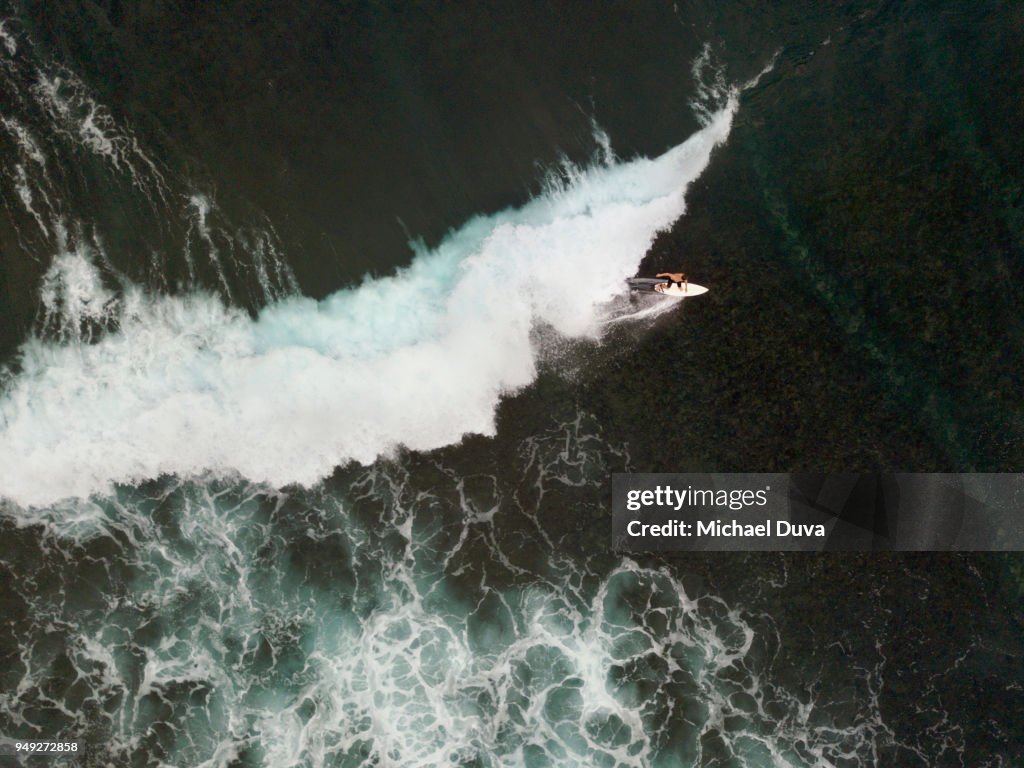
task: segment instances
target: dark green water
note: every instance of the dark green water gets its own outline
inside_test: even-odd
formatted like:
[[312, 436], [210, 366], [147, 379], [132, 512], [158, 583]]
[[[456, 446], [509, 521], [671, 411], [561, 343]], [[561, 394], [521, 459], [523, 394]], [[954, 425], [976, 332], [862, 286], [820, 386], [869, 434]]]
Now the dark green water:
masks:
[[[1020, 471], [1022, 463], [1024, 200], [1024, 12], [1014, 3], [650, 3], [446, 4], [8, 3], [1, 12], [0, 342], [6, 363], [0, 436], [2, 513], [0, 548], [0, 736], [83, 738], [95, 765], [1009, 766], [1024, 762], [1024, 646], [1020, 557], [973, 554], [697, 555], [633, 561], [609, 553], [611, 471]], [[456, 316], [491, 333], [492, 345], [430, 348], [448, 337], [426, 312], [445, 302], [476, 255], [514, 294], [531, 297], [574, 238], [595, 248], [571, 263], [598, 274], [663, 185], [639, 160], [711, 132], [694, 100], [709, 111], [775, 61], [738, 99], [730, 127], [707, 161], [684, 167], [687, 210], [656, 235], [639, 272], [683, 267], [712, 292], [669, 314], [595, 330], [590, 315], [530, 300], [543, 327], [523, 330], [521, 316], [481, 313], [469, 298]], [[372, 287], [314, 304], [370, 275], [389, 275], [415, 262], [421, 301], [390, 305]], [[395, 441], [416, 447], [334, 470], [329, 459]], [[434, 437], [466, 410], [479, 414], [465, 439]], [[426, 350], [406, 367], [386, 363], [406, 348]], [[620, 160], [602, 165], [600, 130]], [[609, 200], [636, 210], [614, 225]], [[537, 354], [516, 365], [526, 337]], [[574, 162], [557, 185], [549, 172]]]

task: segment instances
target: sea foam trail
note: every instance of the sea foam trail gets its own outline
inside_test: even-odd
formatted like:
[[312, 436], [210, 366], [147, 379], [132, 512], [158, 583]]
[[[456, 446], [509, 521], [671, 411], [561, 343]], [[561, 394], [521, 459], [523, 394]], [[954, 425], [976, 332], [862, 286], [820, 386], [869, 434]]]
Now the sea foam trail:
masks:
[[607, 317], [606, 302], [623, 292], [623, 278], [633, 273], [655, 236], [685, 213], [684, 191], [707, 167], [714, 147], [727, 139], [739, 97], [735, 91], [699, 132], [659, 157], [607, 163], [577, 171], [521, 208], [472, 219], [433, 249], [418, 248], [412, 263], [393, 277], [371, 279], [319, 301], [291, 297], [263, 310], [255, 320], [208, 294], [171, 297], [128, 290], [117, 307], [117, 328], [94, 343], [29, 340], [21, 350], [21, 370], [0, 396], [0, 494], [23, 506], [43, 506], [65, 498], [110, 493], [113, 483], [134, 482], [167, 474], [189, 477], [236, 474], [278, 487], [293, 483], [312, 485], [349, 460], [367, 464], [401, 445], [420, 451], [455, 443], [468, 433], [494, 434], [498, 399], [532, 382], [539, 352], [531, 329], [544, 324], [566, 337], [597, 337]]

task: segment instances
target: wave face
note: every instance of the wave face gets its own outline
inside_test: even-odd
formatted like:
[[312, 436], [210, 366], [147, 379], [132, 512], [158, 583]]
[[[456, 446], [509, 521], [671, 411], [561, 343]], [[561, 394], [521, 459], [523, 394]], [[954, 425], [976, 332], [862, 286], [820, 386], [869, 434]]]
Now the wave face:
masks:
[[570, 167], [525, 207], [472, 219], [431, 250], [418, 245], [412, 263], [393, 277], [371, 278], [320, 301], [291, 296], [263, 309], [255, 319], [208, 293], [157, 294], [129, 285], [117, 300], [102, 286], [87, 243], [61, 250], [47, 274], [44, 302], [74, 332], [93, 313], [102, 313], [114, 328], [97, 339], [31, 340], [21, 349], [21, 371], [5, 390], [0, 405], [0, 464], [9, 470], [1, 491], [23, 507], [110, 492], [114, 483], [130, 483], [169, 474], [185, 477], [238, 475], [274, 486], [312, 485], [349, 460], [368, 464], [402, 446], [421, 451], [456, 443], [467, 433], [493, 434], [498, 399], [532, 382], [541, 350], [533, 332], [544, 326], [567, 338], [596, 337], [608, 315], [607, 302], [622, 294], [623, 278], [633, 273], [657, 233], [683, 215], [685, 189], [706, 167], [715, 146], [727, 139], [738, 98], [731, 92], [698, 133], [657, 158], [602, 162], [583, 169]]

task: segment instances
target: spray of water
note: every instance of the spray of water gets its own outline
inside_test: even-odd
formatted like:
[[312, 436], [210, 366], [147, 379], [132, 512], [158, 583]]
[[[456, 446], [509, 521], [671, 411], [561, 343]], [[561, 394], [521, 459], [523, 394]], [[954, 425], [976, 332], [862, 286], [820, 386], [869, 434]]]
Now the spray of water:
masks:
[[[684, 213], [686, 188], [706, 168], [714, 148], [727, 138], [738, 98], [732, 90], [698, 133], [660, 156], [570, 169], [525, 207], [472, 219], [431, 250], [419, 246], [411, 264], [393, 277], [370, 279], [318, 302], [298, 297], [280, 300], [253, 318], [202, 292], [172, 298], [128, 289], [118, 306], [117, 329], [88, 345], [31, 340], [21, 351], [22, 371], [0, 399], [0, 465], [8, 468], [1, 492], [23, 505], [50, 503], [62, 498], [109, 492], [113, 482], [134, 482], [167, 474], [189, 477], [236, 474], [279, 487], [292, 483], [312, 485], [346, 461], [369, 462], [400, 447], [430, 449], [457, 442], [467, 433], [493, 434], [497, 400], [533, 381], [539, 352], [531, 332], [541, 324], [568, 338], [597, 337], [607, 317], [607, 301], [622, 293], [623, 278], [632, 274], [657, 233]], [[80, 313], [110, 305], [101, 282], [88, 268], [84, 253], [63, 260], [48, 303]], [[197, 236], [204, 237], [203, 200], [195, 203]]]

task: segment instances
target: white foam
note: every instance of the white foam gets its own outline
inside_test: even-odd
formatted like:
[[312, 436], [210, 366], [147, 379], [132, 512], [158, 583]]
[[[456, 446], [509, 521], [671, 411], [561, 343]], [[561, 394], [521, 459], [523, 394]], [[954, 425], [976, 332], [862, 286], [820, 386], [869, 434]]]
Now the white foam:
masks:
[[2, 43], [9, 56], [14, 56], [17, 52], [17, 44], [11, 33], [7, 31], [6, 26], [8, 20], [0, 21], [0, 43]]
[[50, 328], [58, 338], [68, 341], [89, 341], [95, 329], [117, 318], [118, 306], [114, 293], [105, 287], [101, 275], [91, 260], [91, 249], [83, 243], [69, 248], [67, 231], [59, 224], [56, 228], [57, 239], [61, 249], [44, 275], [40, 292], [44, 315], [44, 326]]
[[[51, 574], [53, 560], [80, 563], [91, 539], [116, 544], [108, 574], [88, 587], [109, 594], [111, 579], [127, 587], [69, 623], [64, 607], [82, 572], [56, 570], [50, 590], [20, 589], [34, 620], [18, 626], [20, 663], [12, 666], [14, 696], [0, 696], [0, 712], [9, 722], [30, 723], [40, 701], [67, 714], [73, 731], [82, 697], [111, 703], [101, 718], [106, 763], [119, 764], [148, 750], [154, 728], [175, 735], [163, 765], [230, 768], [246, 745], [257, 746], [266, 765], [323, 767], [344, 763], [389, 766], [483, 765], [520, 768], [531, 765], [644, 767], [706, 764], [724, 751], [736, 766], [784, 768], [877, 764], [880, 745], [913, 750], [925, 766], [937, 756], [896, 741], [879, 710], [886, 660], [881, 651], [868, 666], [841, 664], [826, 677], [806, 669], [797, 686], [772, 617], [687, 588], [671, 570], [600, 557], [579, 561], [543, 528], [563, 506], [565, 489], [584, 487], [631, 463], [620, 447], [604, 439], [596, 416], [577, 410], [510, 447], [486, 449], [474, 458], [474, 476], [440, 459], [425, 476], [401, 462], [383, 462], [338, 478], [340, 492], [271, 494], [243, 483], [160, 483], [155, 493], [124, 487], [113, 500], [76, 501], [37, 513], [49, 555], [24, 575], [31, 588], [40, 568]], [[53, 668], [37, 639], [44, 635], [66, 653], [77, 683], [46, 695]], [[938, 753], [962, 749], [959, 733], [943, 733], [939, 722]], [[601, 506], [599, 497], [573, 494], [583, 515]], [[524, 556], [519, 541], [529, 535], [539, 550]], [[932, 722], [943, 715], [925, 701], [921, 714]]]
[[36, 81], [31, 90], [35, 101], [51, 119], [51, 128], [74, 144], [104, 159], [117, 171], [127, 174], [135, 188], [155, 206], [157, 199], [167, 204], [169, 191], [163, 174], [156, 164], [143, 152], [131, 130], [119, 127], [110, 111], [94, 99], [87, 88], [76, 75], [62, 67], [55, 67], [60, 74], [43, 71], [36, 72]]
[[[567, 337], [597, 337], [606, 319], [606, 302], [623, 292], [623, 278], [633, 273], [657, 233], [683, 215], [685, 189], [707, 166], [713, 148], [727, 138], [738, 99], [735, 92], [699, 133], [655, 159], [641, 158], [579, 170], [522, 208], [473, 219], [432, 250], [419, 248], [411, 264], [393, 277], [370, 279], [318, 302], [301, 297], [282, 300], [254, 319], [208, 295], [150, 296], [130, 290], [118, 307], [118, 329], [92, 344], [31, 341], [21, 351], [22, 372], [10, 382], [0, 401], [0, 494], [24, 506], [109, 492], [114, 482], [134, 482], [164, 474], [184, 476], [237, 474], [276, 486], [317, 483], [338, 465], [352, 460], [367, 463], [401, 445], [420, 451], [458, 442], [466, 433], [494, 434], [497, 401], [534, 380], [537, 355], [530, 331], [540, 323]], [[57, 285], [68, 297], [101, 290], [81, 261], [66, 264]], [[65, 304], [81, 312], [92, 303], [79, 299]]]
[[0, 123], [15, 140], [18, 145], [20, 151], [26, 156], [30, 158], [40, 166], [45, 166], [46, 162], [45, 157], [41, 151], [38, 144], [31, 134], [23, 125], [13, 118], [0, 117]]
[[219, 251], [214, 241], [209, 227], [207, 223], [207, 218], [211, 210], [211, 203], [208, 197], [201, 194], [195, 193], [188, 197], [189, 222], [188, 241], [186, 245], [186, 257], [191, 277], [194, 281], [194, 264], [191, 254], [191, 242], [194, 229], [199, 238], [206, 246], [210, 261], [218, 276], [225, 297], [231, 298], [230, 287], [221, 262]]

